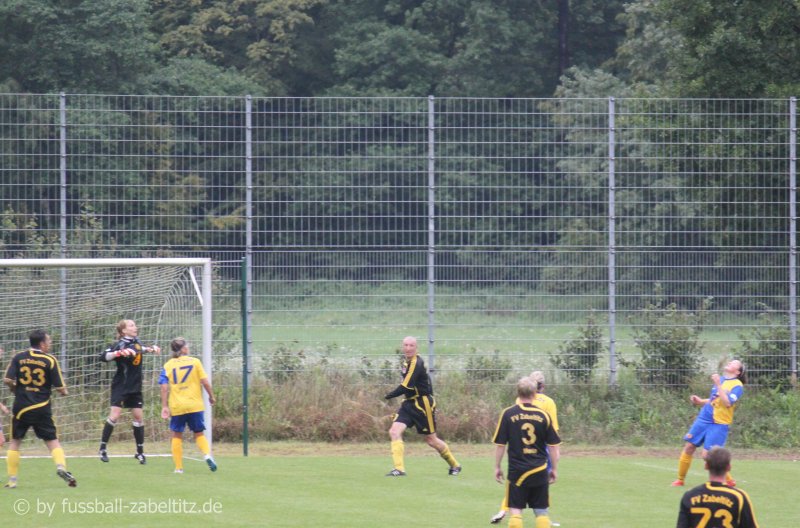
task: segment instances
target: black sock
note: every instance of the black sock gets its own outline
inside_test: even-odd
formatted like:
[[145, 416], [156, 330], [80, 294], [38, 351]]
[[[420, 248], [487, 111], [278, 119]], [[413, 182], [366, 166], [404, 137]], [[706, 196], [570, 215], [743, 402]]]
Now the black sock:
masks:
[[143, 454], [144, 440], [144, 425], [138, 426], [133, 426], [133, 432], [136, 443], [137, 453]]
[[114, 425], [106, 421], [103, 428], [100, 447], [100, 450], [106, 450], [107, 444], [112, 434], [114, 429]]

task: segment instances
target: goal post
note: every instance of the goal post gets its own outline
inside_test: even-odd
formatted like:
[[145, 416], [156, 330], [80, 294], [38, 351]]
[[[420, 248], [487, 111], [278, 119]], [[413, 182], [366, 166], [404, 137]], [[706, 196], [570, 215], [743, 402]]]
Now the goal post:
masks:
[[[144, 410], [147, 441], [168, 443], [170, 435], [167, 422], [160, 418], [160, 390], [158, 376], [164, 363], [172, 356], [169, 345], [173, 338], [183, 336], [189, 341], [192, 354], [200, 358], [210, 382], [213, 372], [212, 349], [212, 261], [208, 258], [59, 258], [53, 259], [0, 259], [0, 346], [6, 350], [1, 364], [4, 372], [13, 354], [28, 347], [27, 333], [36, 328], [46, 329], [53, 338], [53, 355], [59, 360], [69, 391], [67, 396], [54, 398], [54, 414], [62, 442], [98, 444], [104, 420], [108, 413], [110, 382], [115, 370], [113, 362], [107, 364], [100, 361], [100, 353], [115, 340], [115, 325], [120, 319], [133, 319], [138, 324], [140, 340], [146, 345], [159, 345], [162, 350], [161, 355], [147, 354], [143, 356], [143, 380]], [[109, 445], [109, 453], [132, 455], [131, 414], [125, 411]], [[211, 444], [213, 427], [211, 407], [204, 390], [206, 435]], [[6, 390], [0, 397], [10, 406], [10, 396]]]

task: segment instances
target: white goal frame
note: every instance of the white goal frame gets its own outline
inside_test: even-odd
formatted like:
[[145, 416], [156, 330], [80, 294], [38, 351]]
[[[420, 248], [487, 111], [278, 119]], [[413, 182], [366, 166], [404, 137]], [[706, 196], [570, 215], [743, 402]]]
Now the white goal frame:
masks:
[[[71, 268], [104, 267], [131, 267], [164, 266], [184, 267], [188, 268], [197, 267], [202, 267], [202, 275], [199, 290], [192, 274], [192, 278], [202, 309], [202, 346], [201, 360], [209, 381], [213, 383], [212, 378], [213, 367], [212, 354], [212, 264], [211, 258], [44, 258], [40, 259], [0, 259], [0, 268], [24, 268], [41, 267], [66, 269]], [[208, 395], [202, 391], [205, 404], [204, 417], [206, 428], [205, 434], [210, 445], [213, 445], [212, 439], [213, 433], [212, 409], [208, 401]], [[62, 314], [66, 309], [64, 296], [62, 296]]]

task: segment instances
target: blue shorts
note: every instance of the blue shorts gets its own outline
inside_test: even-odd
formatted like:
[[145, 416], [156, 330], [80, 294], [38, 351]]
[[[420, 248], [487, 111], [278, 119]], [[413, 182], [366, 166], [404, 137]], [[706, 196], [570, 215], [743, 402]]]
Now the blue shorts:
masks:
[[702, 444], [705, 450], [709, 450], [715, 446], [724, 446], [728, 437], [729, 426], [725, 424], [718, 424], [697, 420], [693, 424], [683, 439], [698, 447]]
[[172, 416], [170, 420], [170, 431], [182, 433], [184, 430], [186, 425], [188, 425], [191, 431], [197, 433], [205, 431], [204, 420], [204, 411], [199, 411], [197, 412], [190, 413], [174, 416]]

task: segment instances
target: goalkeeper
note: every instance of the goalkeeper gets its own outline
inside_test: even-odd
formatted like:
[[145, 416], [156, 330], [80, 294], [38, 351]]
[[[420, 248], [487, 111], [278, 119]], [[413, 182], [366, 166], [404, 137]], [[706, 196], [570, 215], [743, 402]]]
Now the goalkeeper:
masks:
[[101, 353], [100, 359], [106, 362], [115, 361], [117, 369], [111, 384], [110, 411], [103, 428], [99, 451], [100, 459], [104, 462], [108, 462], [107, 445], [124, 407], [130, 409], [133, 416], [133, 433], [136, 444], [136, 453], [134, 457], [142, 464], [146, 464], [146, 458], [144, 454], [144, 436], [142, 381], [142, 361], [144, 352], [160, 354], [160, 348], [154, 345], [150, 347], [144, 346], [138, 338], [138, 329], [134, 321], [126, 319], [120, 321], [116, 327], [116, 333], [117, 341]]

